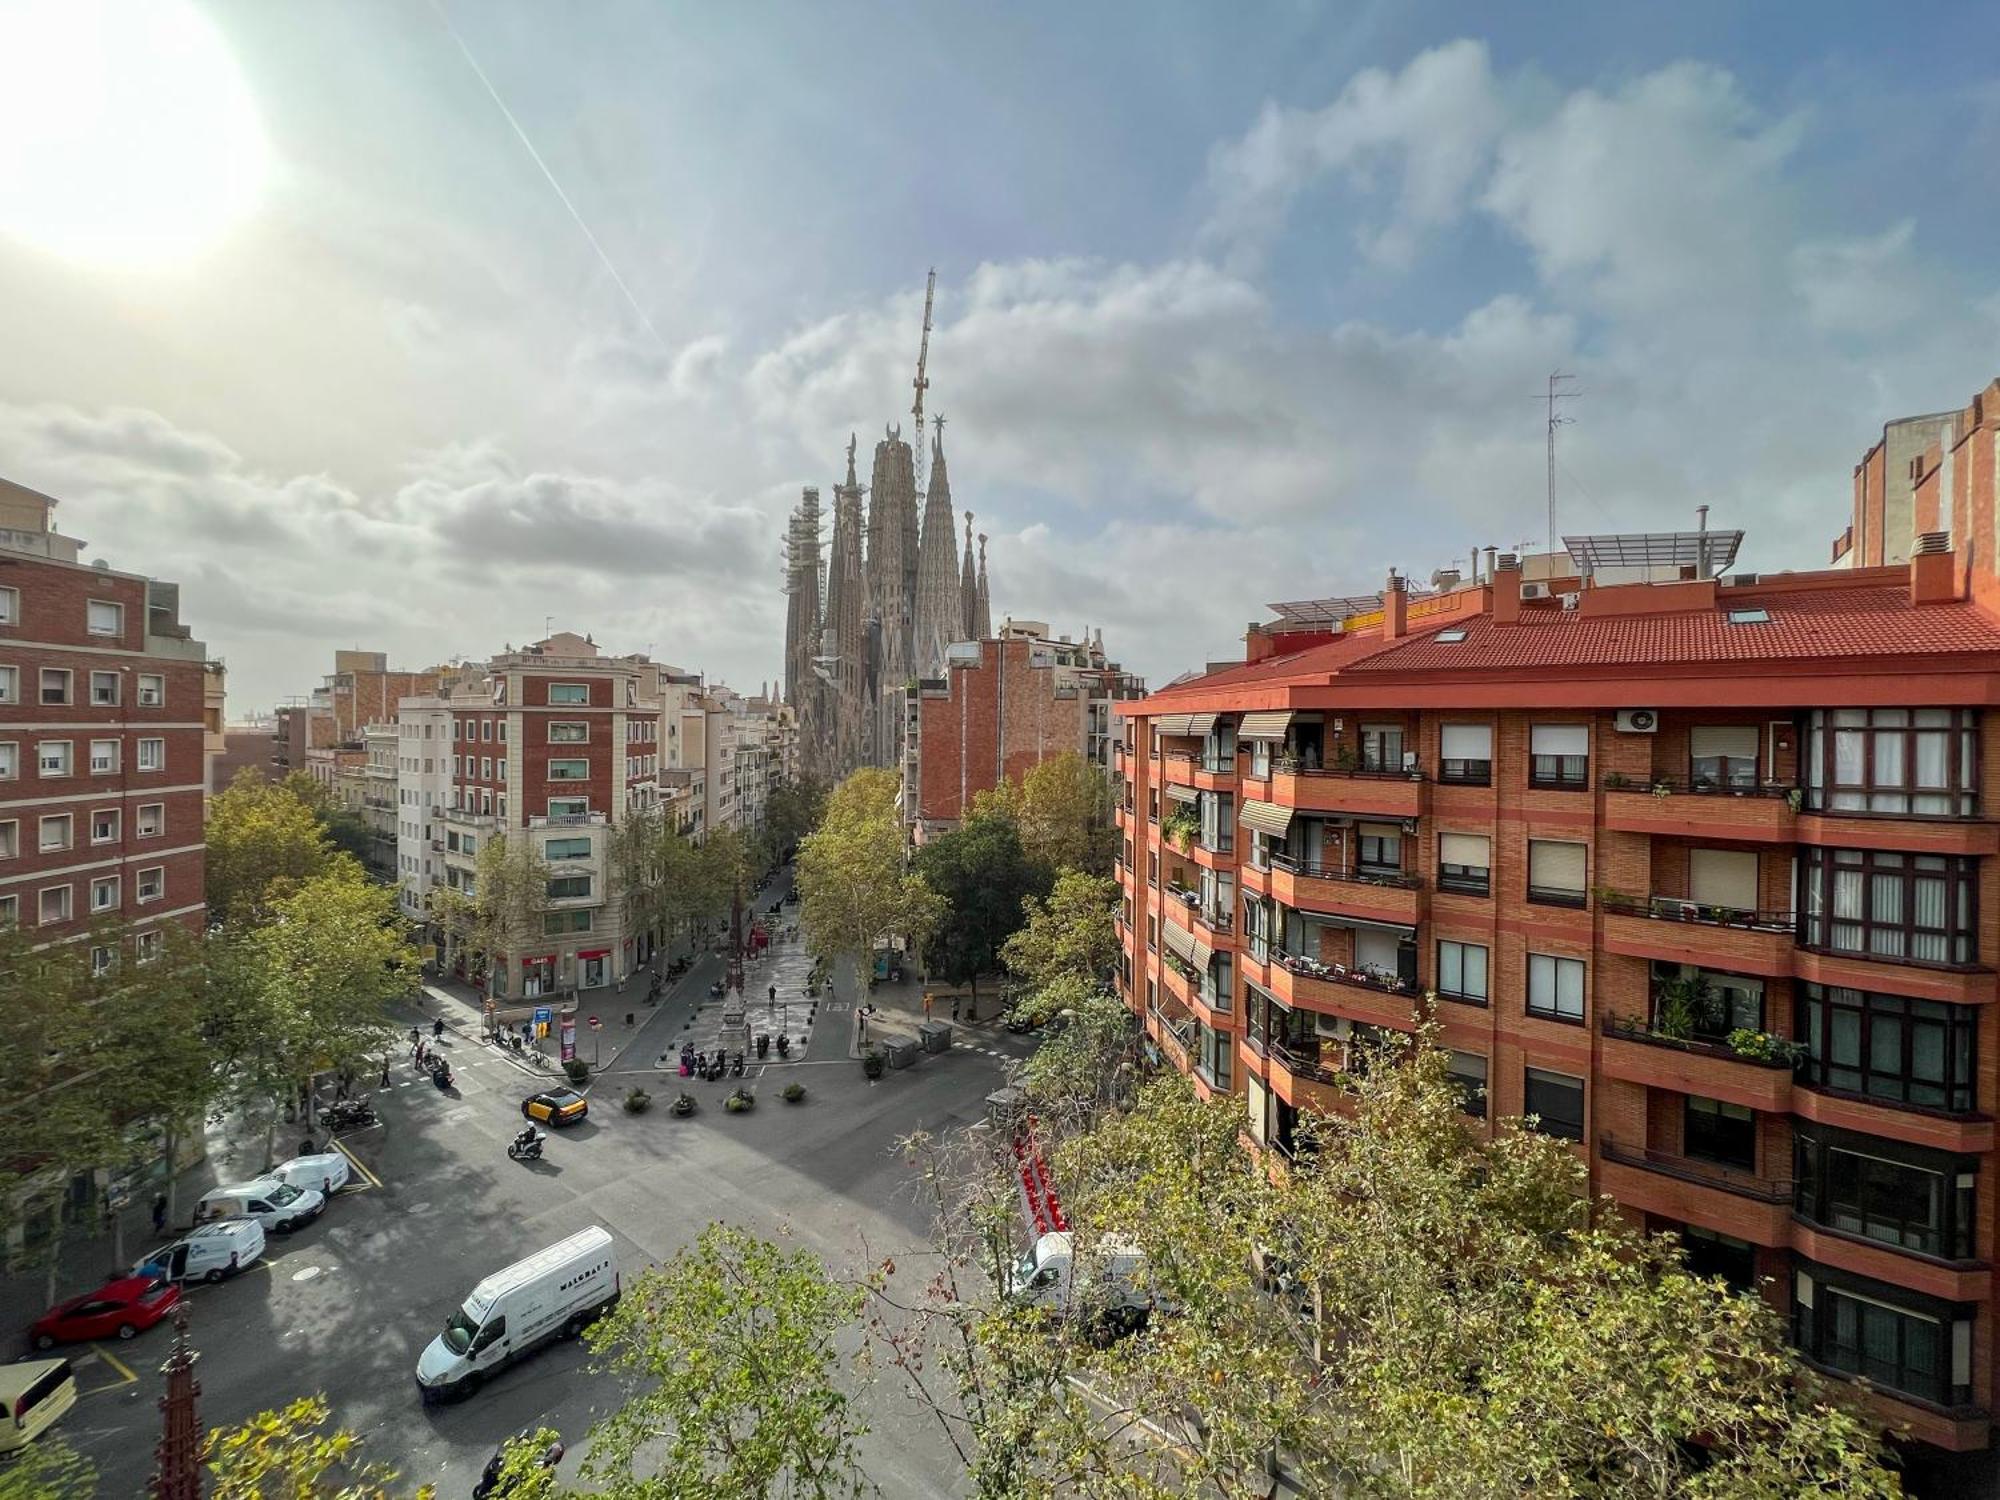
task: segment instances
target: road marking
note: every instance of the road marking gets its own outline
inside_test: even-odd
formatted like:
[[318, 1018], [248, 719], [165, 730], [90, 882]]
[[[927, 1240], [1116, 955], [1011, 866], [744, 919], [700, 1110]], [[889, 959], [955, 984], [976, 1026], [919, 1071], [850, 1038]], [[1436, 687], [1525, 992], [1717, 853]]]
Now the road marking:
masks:
[[[138, 1378], [134, 1372], [120, 1360], [101, 1346], [94, 1343], [90, 1346], [109, 1366], [124, 1378], [119, 1384], [136, 1383]], [[116, 1387], [102, 1387], [98, 1389], [111, 1389]]]
[[[366, 1180], [368, 1184], [375, 1188], [383, 1187], [381, 1180], [342, 1142], [337, 1140], [333, 1143], [335, 1147]], [[343, 1191], [348, 1190], [344, 1186]]]

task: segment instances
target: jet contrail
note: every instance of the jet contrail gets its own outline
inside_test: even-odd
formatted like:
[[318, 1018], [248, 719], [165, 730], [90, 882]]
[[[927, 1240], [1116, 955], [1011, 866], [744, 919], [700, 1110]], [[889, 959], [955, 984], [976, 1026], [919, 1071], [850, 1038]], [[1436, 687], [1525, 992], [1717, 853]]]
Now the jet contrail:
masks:
[[448, 17], [440, 0], [430, 0], [432, 8], [473, 72], [592, 248], [600, 262], [646, 330], [665, 348], [665, 341], [552, 171]]

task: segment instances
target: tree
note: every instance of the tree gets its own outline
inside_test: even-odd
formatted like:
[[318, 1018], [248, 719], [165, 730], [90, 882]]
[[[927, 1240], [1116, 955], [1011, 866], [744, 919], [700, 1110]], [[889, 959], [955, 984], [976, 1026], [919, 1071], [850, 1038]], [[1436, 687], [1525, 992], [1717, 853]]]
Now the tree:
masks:
[[610, 862], [626, 895], [629, 922], [638, 930], [658, 930], [665, 936], [691, 928], [727, 912], [740, 874], [741, 845], [732, 833], [720, 830], [707, 841], [699, 844], [678, 829], [659, 810], [650, 810], [628, 817], [612, 831]]
[[834, 1337], [859, 1312], [861, 1293], [834, 1281], [811, 1251], [790, 1252], [726, 1224], [709, 1225], [691, 1248], [636, 1278], [615, 1310], [586, 1334], [591, 1347], [616, 1372], [650, 1383], [592, 1429], [586, 1476], [620, 1494], [643, 1494], [669, 1500], [759, 1500], [771, 1494], [818, 1497], [859, 1496], [866, 1487], [858, 1465], [857, 1440], [865, 1431], [835, 1380], [843, 1364]]
[[508, 954], [538, 945], [545, 933], [545, 919], [550, 904], [549, 885], [555, 871], [528, 836], [510, 837], [495, 833], [487, 836], [475, 855], [475, 875], [471, 895], [476, 915], [472, 924], [472, 946], [486, 958], [489, 971]]
[[48, 1433], [14, 1454], [0, 1468], [0, 1500], [90, 1500], [96, 1493], [95, 1466], [68, 1446], [60, 1435]]
[[854, 967], [856, 996], [866, 995], [875, 945], [897, 935], [916, 948], [944, 917], [942, 901], [922, 878], [906, 868], [903, 832], [894, 805], [899, 780], [892, 771], [867, 769], [854, 773], [832, 793], [819, 828], [802, 844], [798, 862], [802, 925], [812, 948], [825, 955], [848, 955]]
[[1108, 977], [1119, 954], [1119, 941], [1112, 917], [1119, 897], [1111, 879], [1070, 869], [1061, 873], [1045, 898], [1030, 898], [1024, 902], [1025, 923], [1004, 944], [1000, 953], [1010, 972], [1036, 989], [1067, 977], [1098, 984]]
[[1033, 1008], [1035, 1019], [1052, 1021], [1056, 1028], [1024, 1063], [1019, 1080], [1043, 1116], [1058, 1117], [1066, 1124], [1086, 1122], [1107, 1105], [1128, 1101], [1136, 1084], [1137, 1043], [1140, 1033], [1137, 1020], [1116, 995], [1105, 992], [1098, 983], [1073, 974], [1064, 974], [1043, 985], [1024, 1004]]
[[207, 905], [211, 921], [227, 926], [263, 921], [271, 901], [347, 858], [336, 848], [321, 814], [327, 803], [323, 790], [302, 773], [295, 773], [279, 783], [269, 783], [247, 768], [209, 802], [205, 859]]
[[367, 1460], [361, 1455], [362, 1439], [343, 1428], [324, 1433], [330, 1410], [323, 1395], [301, 1397], [280, 1409], [261, 1412], [239, 1425], [212, 1430], [207, 1439], [203, 1456], [211, 1478], [208, 1491], [211, 1500], [401, 1500], [434, 1500], [435, 1486], [424, 1485], [412, 1491], [391, 1488], [399, 1476], [394, 1470]]
[[1024, 905], [1040, 890], [1040, 872], [1026, 857], [1012, 819], [989, 817], [970, 821], [930, 840], [918, 849], [913, 863], [917, 873], [947, 904], [950, 916], [934, 929], [925, 947], [926, 970], [958, 984], [970, 984], [976, 1006], [978, 976], [997, 967], [1001, 946], [1024, 923]]
[[765, 804], [765, 832], [773, 854], [781, 857], [786, 850], [794, 848], [817, 826], [823, 813], [827, 794], [825, 786], [817, 781], [808, 780], [800, 782], [786, 782], [772, 789]]
[[1017, 783], [1006, 781], [974, 798], [971, 817], [1011, 816], [1019, 827], [1021, 840], [1028, 856], [1053, 874], [1071, 868], [1098, 875], [1109, 875], [1116, 848], [1111, 785], [1105, 772], [1078, 752], [1068, 751], [1037, 764]]

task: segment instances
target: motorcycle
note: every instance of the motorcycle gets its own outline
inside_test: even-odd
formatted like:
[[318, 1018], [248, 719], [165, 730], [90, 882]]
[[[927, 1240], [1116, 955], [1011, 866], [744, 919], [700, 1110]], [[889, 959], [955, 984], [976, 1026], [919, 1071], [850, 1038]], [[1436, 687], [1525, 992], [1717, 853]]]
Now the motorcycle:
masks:
[[711, 998], [721, 998], [726, 994], [725, 983], [721, 980], [717, 980], [710, 985], [708, 993]]
[[511, 1140], [507, 1149], [510, 1159], [521, 1161], [541, 1160], [546, 1137], [531, 1126]]
[[[474, 1500], [487, 1500], [496, 1494], [506, 1461], [508, 1443], [524, 1441], [533, 1435], [524, 1428], [515, 1438], [503, 1441], [486, 1464], [472, 1494]], [[564, 1445], [558, 1438], [539, 1457], [539, 1464], [544, 1469], [553, 1469], [566, 1453]]]
[[434, 1064], [431, 1070], [431, 1078], [435, 1086], [441, 1091], [448, 1091], [453, 1085], [453, 1075], [448, 1064], [440, 1060]]

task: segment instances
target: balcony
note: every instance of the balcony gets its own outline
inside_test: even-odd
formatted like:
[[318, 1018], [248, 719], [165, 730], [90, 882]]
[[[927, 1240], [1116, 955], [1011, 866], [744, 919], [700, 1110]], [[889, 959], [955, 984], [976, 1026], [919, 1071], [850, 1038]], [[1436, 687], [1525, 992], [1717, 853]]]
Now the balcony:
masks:
[[1643, 783], [1615, 774], [1603, 779], [1605, 827], [1619, 831], [1711, 841], [1786, 843], [1797, 838], [1798, 790], [1779, 785], [1747, 786], [1720, 784], [1708, 778], [1654, 777]]
[[532, 829], [592, 826], [604, 826], [607, 822], [607, 816], [599, 811], [573, 814], [531, 816], [527, 820], [527, 826]]
[[1627, 1145], [1606, 1136], [1599, 1138], [1598, 1188], [1627, 1208], [1730, 1234], [1771, 1248], [1790, 1245], [1793, 1185], [1789, 1180], [1765, 1178], [1661, 1150]]
[[1423, 986], [1380, 971], [1329, 964], [1274, 948], [1271, 952], [1267, 986], [1278, 999], [1296, 1007], [1334, 1013], [1394, 1029], [1408, 1030], [1414, 1014], [1427, 1008]]
[[446, 822], [479, 830], [504, 830], [506, 823], [496, 815], [475, 812], [468, 809], [447, 807], [436, 811]]
[[1198, 891], [1173, 881], [1167, 881], [1164, 888], [1168, 895], [1182, 907], [1193, 922], [1207, 929], [1212, 933], [1226, 937], [1233, 931], [1233, 916], [1230, 911], [1214, 906], [1205, 906]]
[[1212, 759], [1204, 754], [1170, 749], [1162, 753], [1162, 779], [1167, 782], [1209, 790], [1233, 790], [1238, 778], [1235, 756]]
[[1428, 783], [1420, 771], [1377, 769], [1364, 766], [1353, 768], [1307, 769], [1291, 758], [1273, 762], [1269, 794], [1270, 801], [1302, 812], [1354, 814], [1398, 819], [1419, 818], [1428, 808]]
[[1797, 920], [1792, 912], [1748, 910], [1668, 896], [1645, 897], [1605, 890], [1598, 893], [1603, 919], [1603, 948], [1613, 953], [1678, 962], [1697, 962], [1719, 970], [1775, 977], [1791, 974]]
[[1715, 1099], [1764, 1112], [1781, 1113], [1790, 1107], [1793, 1070], [1789, 1061], [1745, 1057], [1720, 1041], [1667, 1037], [1638, 1019], [1605, 1013], [1601, 1021], [1603, 1040], [1599, 1067], [1606, 1076], [1651, 1087]]
[[1269, 1065], [1265, 1070], [1270, 1087], [1283, 1101], [1297, 1109], [1308, 1109], [1323, 1113], [1334, 1112], [1346, 1097], [1340, 1085], [1337, 1069], [1320, 1060], [1316, 1048], [1311, 1054], [1272, 1040], [1263, 1051]]
[[1414, 874], [1349, 870], [1314, 864], [1283, 855], [1273, 855], [1269, 889], [1274, 898], [1297, 909], [1408, 926], [1417, 924], [1423, 877]]

